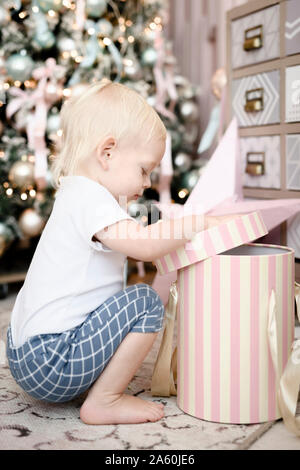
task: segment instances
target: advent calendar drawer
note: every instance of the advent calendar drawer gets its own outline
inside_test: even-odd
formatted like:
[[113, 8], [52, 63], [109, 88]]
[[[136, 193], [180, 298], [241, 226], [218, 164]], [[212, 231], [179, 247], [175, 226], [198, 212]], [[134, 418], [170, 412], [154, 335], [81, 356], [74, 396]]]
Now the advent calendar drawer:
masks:
[[286, 140], [286, 175], [287, 179], [286, 183], [287, 189], [292, 190], [300, 190], [300, 134], [295, 134], [293, 135], [287, 135]]
[[296, 122], [300, 121], [300, 65], [296, 65], [298, 66], [294, 66], [286, 68], [286, 122]]
[[280, 54], [280, 27], [279, 4], [274, 6], [264, 9], [231, 22], [231, 37], [232, 43], [231, 47], [232, 55], [232, 68], [234, 69], [256, 63], [278, 58]]
[[280, 122], [280, 99], [279, 95], [280, 85], [280, 74], [278, 70], [249, 76], [239, 79], [232, 80], [232, 101], [233, 113], [237, 116], [240, 127], [254, 126], [268, 124], [272, 124]]
[[299, 259], [300, 259], [300, 214], [297, 214], [297, 215], [289, 220], [287, 226], [287, 245], [295, 250], [295, 257]]
[[280, 166], [281, 162], [280, 155], [280, 136], [264, 136], [260, 137], [241, 138], [240, 142], [241, 148], [241, 154], [243, 174], [243, 185], [247, 187], [280, 189]]
[[287, 14], [285, 26], [286, 55], [290, 55], [293, 54], [300, 53], [300, 0], [288, 0], [286, 3], [286, 10]]

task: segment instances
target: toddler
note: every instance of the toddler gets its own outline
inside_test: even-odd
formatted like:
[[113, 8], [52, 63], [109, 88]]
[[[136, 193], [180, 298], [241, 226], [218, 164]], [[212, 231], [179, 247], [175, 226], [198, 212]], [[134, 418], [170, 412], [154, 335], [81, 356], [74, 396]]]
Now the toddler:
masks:
[[[163, 405], [123, 393], [148, 353], [163, 323], [164, 306], [160, 298], [151, 286], [140, 283], [124, 288], [123, 281], [124, 262], [127, 256], [143, 261], [152, 261], [183, 245], [198, 231], [203, 229], [201, 216], [188, 216], [171, 221], [164, 221], [144, 227], [126, 213], [126, 202], [142, 195], [144, 189], [151, 186], [150, 173], [159, 164], [165, 152], [166, 129], [157, 113], [140, 95], [126, 86], [104, 79], [92, 85], [79, 97], [72, 97], [64, 104], [61, 112], [62, 138], [58, 154], [52, 164], [52, 171], [57, 191], [52, 212], [42, 233], [22, 287], [17, 296], [7, 334], [7, 354], [10, 370], [17, 383], [32, 397], [49, 402], [66, 402], [88, 391], [80, 410], [80, 419], [86, 424], [107, 424], [153, 422], [163, 418], [164, 412]], [[185, 230], [181, 237], [173, 235], [184, 221]], [[217, 221], [205, 220], [206, 226]]]

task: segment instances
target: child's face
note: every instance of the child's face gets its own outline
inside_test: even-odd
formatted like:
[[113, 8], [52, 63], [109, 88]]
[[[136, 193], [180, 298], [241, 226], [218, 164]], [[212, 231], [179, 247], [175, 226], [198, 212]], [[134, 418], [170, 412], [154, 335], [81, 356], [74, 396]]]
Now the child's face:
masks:
[[[142, 195], [145, 189], [151, 186], [150, 175], [154, 168], [160, 164], [165, 152], [165, 140], [153, 140], [144, 146], [141, 142], [137, 142], [121, 149], [113, 148], [104, 150], [103, 158], [99, 159], [101, 163], [98, 181], [102, 183], [114, 196], [119, 201], [119, 197], [127, 197], [127, 202], [135, 198]], [[106, 158], [108, 152], [110, 154], [109, 158]]]

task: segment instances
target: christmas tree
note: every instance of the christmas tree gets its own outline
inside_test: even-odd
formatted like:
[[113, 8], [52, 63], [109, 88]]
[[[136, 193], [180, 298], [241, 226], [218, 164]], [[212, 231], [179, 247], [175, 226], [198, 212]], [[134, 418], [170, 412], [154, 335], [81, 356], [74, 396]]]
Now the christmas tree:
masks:
[[[172, 43], [165, 39], [164, 28], [168, 20], [167, 1], [139, 0], [32, 0], [8, 0], [0, 4], [0, 135], [0, 256], [9, 248], [13, 241], [21, 239], [34, 239], [39, 236], [51, 212], [55, 196], [55, 191], [50, 169], [61, 133], [59, 112], [64, 101], [72, 95], [79, 95], [91, 83], [105, 77], [129, 86], [139, 93], [156, 109], [168, 130], [171, 146], [172, 163], [174, 172], [170, 182], [173, 202], [184, 203], [198, 179], [199, 169], [193, 167], [193, 155], [198, 134], [198, 109], [196, 98], [200, 90], [179, 74], [176, 60], [172, 52]], [[145, 191], [142, 203], [160, 199], [159, 182], [162, 176], [159, 168], [151, 174], [152, 187]], [[130, 208], [131, 215], [138, 219], [138, 208], [133, 204]]]

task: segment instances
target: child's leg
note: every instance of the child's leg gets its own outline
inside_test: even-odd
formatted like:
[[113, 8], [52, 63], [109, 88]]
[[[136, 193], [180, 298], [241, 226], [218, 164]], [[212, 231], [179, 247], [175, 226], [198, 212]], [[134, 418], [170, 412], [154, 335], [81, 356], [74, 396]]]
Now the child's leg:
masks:
[[140, 399], [140, 398], [129, 395], [123, 393], [134, 374], [139, 368], [150, 349], [158, 333], [134, 333], [128, 333], [120, 345], [104, 371], [92, 386], [86, 399], [80, 410], [80, 416], [83, 421], [88, 424], [108, 424], [137, 423], [149, 421], [156, 421], [163, 417], [163, 405]]
[[140, 366], [151, 348], [159, 330], [161, 330], [164, 310], [161, 300], [155, 291], [149, 286], [143, 283], [126, 289], [126, 294], [117, 295], [103, 303], [99, 312], [91, 320], [94, 331], [92, 335], [96, 337], [98, 319], [102, 318], [101, 337], [104, 342], [102, 354], [107, 357], [106, 366], [92, 386], [80, 412], [81, 419], [87, 424], [132, 423], [159, 420], [163, 415], [163, 405], [143, 400], [123, 393], [133, 376]]

